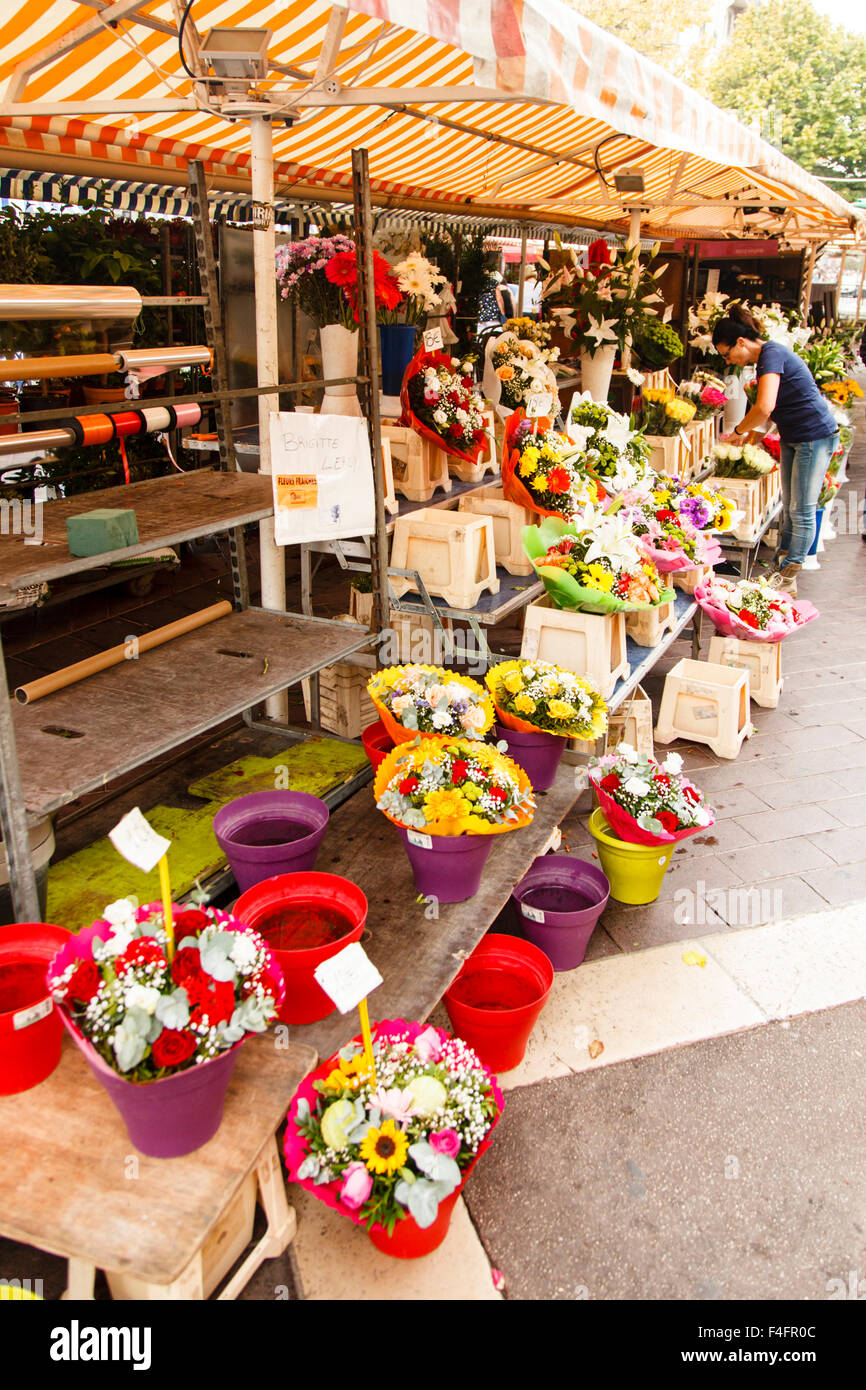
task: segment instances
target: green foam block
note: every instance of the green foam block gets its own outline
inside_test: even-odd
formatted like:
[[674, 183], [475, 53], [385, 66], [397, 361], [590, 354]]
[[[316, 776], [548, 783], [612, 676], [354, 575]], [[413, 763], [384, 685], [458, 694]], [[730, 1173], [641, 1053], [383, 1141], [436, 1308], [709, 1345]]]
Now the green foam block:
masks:
[[72, 555], [83, 557], [101, 554], [137, 544], [139, 539], [135, 512], [131, 509], [107, 509], [103, 508], [69, 517], [66, 523], [68, 546]]

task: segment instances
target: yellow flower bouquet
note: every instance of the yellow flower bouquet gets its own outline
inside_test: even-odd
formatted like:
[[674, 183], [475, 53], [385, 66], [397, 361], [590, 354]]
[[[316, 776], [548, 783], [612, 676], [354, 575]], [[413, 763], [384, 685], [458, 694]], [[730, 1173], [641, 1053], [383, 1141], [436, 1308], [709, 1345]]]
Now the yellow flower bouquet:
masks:
[[495, 835], [519, 828], [532, 821], [535, 805], [529, 780], [523, 770], [492, 745], [458, 740], [441, 741], [423, 738], [410, 745], [400, 744], [385, 757], [377, 771], [374, 786], [376, 805], [390, 821], [405, 829], [422, 831], [429, 836]]
[[533, 731], [556, 735], [562, 738], [595, 739], [605, 731], [607, 724], [607, 705], [590, 681], [551, 663], [523, 658], [500, 663], [490, 669], [484, 679], [492, 696], [499, 722], [510, 729], [525, 732]]
[[472, 679], [451, 671], [429, 665], [414, 665], [383, 668], [369, 679], [367, 690], [392, 740], [398, 744], [412, 740], [419, 734], [426, 737], [455, 737], [481, 741], [494, 722], [493, 704], [483, 687]]

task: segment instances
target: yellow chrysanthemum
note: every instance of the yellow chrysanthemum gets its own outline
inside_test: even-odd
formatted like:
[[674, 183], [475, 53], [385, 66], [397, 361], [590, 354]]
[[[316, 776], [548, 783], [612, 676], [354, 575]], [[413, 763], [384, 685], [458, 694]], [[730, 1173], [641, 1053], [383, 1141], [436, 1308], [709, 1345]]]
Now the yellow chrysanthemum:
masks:
[[533, 445], [525, 447], [521, 456], [522, 461], [527, 461], [537, 464], [540, 456], [538, 448]]
[[508, 691], [515, 694], [522, 690], [524, 683], [520, 672], [516, 670], [509, 673], [504, 679], [503, 684]]
[[456, 819], [468, 813], [470, 808], [469, 804], [461, 791], [453, 789], [438, 789], [429, 793], [424, 802], [425, 814], [429, 820], [441, 820]]
[[534, 713], [537, 707], [535, 701], [524, 693], [517, 695], [514, 701], [514, 706], [520, 713], [529, 714]]
[[524, 457], [520, 462], [518, 470], [522, 476], [529, 477], [536, 472], [538, 466], [537, 462], [533, 460], [529, 460]]
[[540, 474], [534, 479], [533, 486], [536, 492], [542, 493], [548, 491], [548, 485], [546, 477]]
[[408, 1141], [405, 1135], [398, 1129], [394, 1120], [389, 1118], [384, 1121], [379, 1128], [371, 1127], [360, 1146], [360, 1154], [368, 1169], [377, 1175], [387, 1175], [404, 1166], [408, 1152]]
[[577, 711], [571, 703], [558, 699], [554, 699], [549, 702], [548, 709], [551, 717], [560, 720], [570, 719], [575, 716]]
[[325, 1079], [323, 1083], [326, 1090], [339, 1093], [352, 1084], [352, 1079], [338, 1068], [334, 1068]]

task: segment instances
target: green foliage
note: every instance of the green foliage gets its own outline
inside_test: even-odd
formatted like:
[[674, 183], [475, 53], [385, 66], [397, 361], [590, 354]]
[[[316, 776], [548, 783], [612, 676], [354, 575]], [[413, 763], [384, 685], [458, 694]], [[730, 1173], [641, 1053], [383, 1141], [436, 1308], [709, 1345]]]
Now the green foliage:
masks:
[[465, 356], [475, 346], [480, 297], [488, 286], [489, 274], [485, 266], [484, 243], [487, 235], [483, 229], [462, 233], [446, 227], [437, 235], [426, 240], [424, 255], [437, 264], [442, 274], [453, 284], [457, 307], [453, 325], [459, 341], [454, 346], [455, 355]]
[[653, 370], [664, 367], [683, 354], [684, 348], [683, 342], [674, 329], [657, 318], [644, 318], [634, 340], [634, 347], [642, 363]]
[[626, 4], [621, 0], [565, 0], [594, 23], [681, 79], [699, 88], [703, 86], [702, 75], [712, 41], [698, 36], [700, 28], [712, 20], [712, 0], [642, 0], [635, 4]]
[[[731, 40], [711, 73], [710, 88], [713, 99], [721, 106], [735, 111], [744, 121], [760, 120], [763, 133], [787, 155], [817, 175], [861, 177], [866, 173], [866, 38], [837, 26], [816, 11], [810, 0], [771, 0], [751, 7], [738, 18]], [[843, 196], [860, 197], [858, 186], [832, 185]]]

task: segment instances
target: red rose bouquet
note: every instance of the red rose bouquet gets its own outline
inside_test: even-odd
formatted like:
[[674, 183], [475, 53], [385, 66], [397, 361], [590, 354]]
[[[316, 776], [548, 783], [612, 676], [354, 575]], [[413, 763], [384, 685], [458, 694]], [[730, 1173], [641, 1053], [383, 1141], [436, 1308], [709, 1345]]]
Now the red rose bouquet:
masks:
[[620, 744], [616, 752], [590, 759], [589, 775], [603, 813], [616, 834], [626, 842], [650, 845], [678, 841], [714, 824], [713, 812], [704, 804], [701, 792], [681, 774], [683, 761], [680, 755], [669, 752], [663, 764], [625, 744]]
[[48, 971], [50, 988], [71, 1031], [88, 1042], [113, 1070], [131, 1082], [151, 1082], [210, 1060], [241, 1042], [248, 1033], [261, 1033], [274, 1018], [285, 994], [282, 972], [262, 937], [227, 913], [214, 908], [200, 909], [178, 906], [173, 910], [176, 951], [170, 964], [161, 903], [139, 908], [133, 899], [123, 899], [106, 907], [104, 918], [72, 939], [58, 954]]
[[743, 640], [775, 643], [820, 616], [817, 608], [807, 600], [794, 599], [760, 580], [733, 580], [714, 574], [710, 581], [695, 588], [695, 598], [701, 608], [709, 617], [720, 635]]
[[458, 460], [474, 464], [486, 446], [487, 430], [483, 402], [471, 375], [472, 363], [455, 358], [444, 352], [428, 352], [422, 349], [415, 355], [406, 370], [401, 393], [402, 422]]

